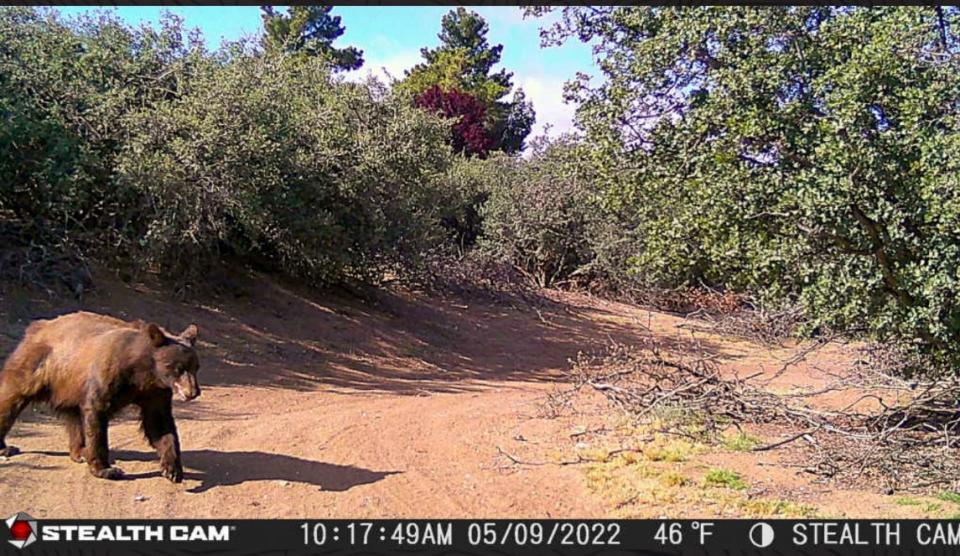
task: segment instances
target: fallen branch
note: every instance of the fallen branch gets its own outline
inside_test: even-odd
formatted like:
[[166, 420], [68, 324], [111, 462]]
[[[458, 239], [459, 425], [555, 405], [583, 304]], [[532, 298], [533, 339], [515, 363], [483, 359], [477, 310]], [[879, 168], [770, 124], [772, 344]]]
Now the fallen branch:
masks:
[[[776, 424], [794, 429], [786, 438], [751, 449], [756, 453], [778, 449], [802, 439], [806, 442], [787, 454], [802, 457], [806, 471], [823, 478], [888, 486], [884, 488], [926, 488], [917, 485], [960, 484], [960, 378], [954, 376], [924, 380], [907, 380], [886, 371], [897, 368], [895, 364], [852, 370], [813, 392], [779, 395], [766, 389], [770, 379], [756, 372], [745, 379], [723, 373], [715, 357], [706, 355], [695, 345], [683, 351], [666, 349], [663, 343], [653, 339], [635, 348], [614, 344], [607, 355], [596, 357], [580, 356], [571, 370], [572, 393], [586, 387], [600, 393], [639, 422], [657, 422], [659, 432], [690, 436], [691, 419], [696, 422], [696, 430], [704, 437], [720, 438], [717, 432], [741, 423]], [[853, 400], [836, 409], [822, 409], [808, 402], [826, 394]], [[833, 340], [827, 337], [791, 357], [780, 371], [809, 357], [817, 349]], [[556, 397], [568, 405], [571, 398]]]

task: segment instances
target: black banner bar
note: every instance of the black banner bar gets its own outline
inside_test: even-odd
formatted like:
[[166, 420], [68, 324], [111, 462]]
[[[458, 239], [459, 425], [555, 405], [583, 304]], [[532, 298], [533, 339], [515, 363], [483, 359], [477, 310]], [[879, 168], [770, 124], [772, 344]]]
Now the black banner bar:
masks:
[[798, 554], [960, 554], [960, 521], [934, 520], [444, 520], [36, 520], [24, 513], [6, 519], [0, 535], [1, 554], [319, 554], [342, 555], [366, 554], [467, 555], [582, 555], [701, 554], [705, 555]]

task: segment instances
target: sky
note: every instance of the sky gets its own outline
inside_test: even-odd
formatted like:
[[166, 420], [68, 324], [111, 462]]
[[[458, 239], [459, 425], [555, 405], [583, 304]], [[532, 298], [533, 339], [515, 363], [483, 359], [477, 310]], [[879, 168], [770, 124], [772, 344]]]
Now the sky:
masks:
[[[488, 41], [492, 44], [504, 44], [501, 66], [514, 73], [514, 84], [523, 88], [527, 98], [533, 102], [537, 118], [531, 138], [541, 134], [548, 124], [551, 137], [572, 130], [573, 106], [564, 103], [562, 97], [563, 84], [580, 72], [597, 75], [590, 47], [577, 41], [569, 41], [561, 47], [540, 48], [539, 28], [547, 23], [544, 19], [524, 18], [521, 8], [514, 6], [470, 7], [484, 17], [490, 26]], [[355, 46], [364, 51], [364, 66], [348, 78], [360, 78], [372, 72], [382, 76], [385, 71], [397, 78], [403, 77], [405, 71], [420, 61], [420, 48], [439, 45], [440, 18], [452, 8], [448, 6], [413, 7], [367, 6], [343, 6], [334, 8], [332, 14], [341, 16], [346, 31], [334, 46]], [[57, 9], [63, 14], [72, 15], [95, 9], [108, 9], [130, 24], [157, 23], [163, 11], [169, 11], [183, 17], [188, 27], [197, 27], [202, 30], [209, 47], [214, 48], [223, 40], [235, 40], [247, 35], [257, 35], [261, 29], [260, 8], [255, 6], [131, 7], [100, 8], [63, 6]]]

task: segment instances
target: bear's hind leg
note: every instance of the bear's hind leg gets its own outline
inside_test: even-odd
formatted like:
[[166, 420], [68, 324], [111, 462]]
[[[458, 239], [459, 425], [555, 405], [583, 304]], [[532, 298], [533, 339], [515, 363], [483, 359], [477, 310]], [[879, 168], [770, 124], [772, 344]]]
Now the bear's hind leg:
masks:
[[10, 457], [20, 452], [16, 447], [6, 445], [5, 440], [6, 435], [12, 427], [17, 418], [29, 401], [26, 397], [16, 390], [4, 380], [2, 375], [0, 375], [0, 457]]
[[[34, 374], [50, 352], [49, 347], [31, 342], [25, 338], [10, 355], [0, 371], [0, 457], [8, 457], [20, 452], [16, 447], [5, 445], [5, 437], [21, 412], [39, 391], [40, 385], [33, 380]], [[31, 333], [27, 330], [27, 337]]]
[[64, 422], [66, 430], [68, 434], [69, 450], [69, 456], [71, 460], [77, 463], [81, 463], [85, 462], [83, 454], [85, 444], [81, 418], [79, 412], [73, 411], [64, 414]]

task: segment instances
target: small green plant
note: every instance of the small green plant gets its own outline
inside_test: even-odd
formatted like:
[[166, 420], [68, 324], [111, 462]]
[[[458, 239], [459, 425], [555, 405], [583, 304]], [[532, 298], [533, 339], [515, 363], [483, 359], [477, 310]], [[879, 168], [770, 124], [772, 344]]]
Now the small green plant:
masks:
[[955, 504], [960, 504], [960, 493], [954, 492], [945, 491], [937, 494], [936, 498], [942, 501], [949, 502]]
[[923, 502], [915, 498], [907, 497], [901, 497], [894, 500], [895, 504], [902, 506], [917, 506], [922, 504]]
[[734, 435], [728, 435], [723, 438], [723, 446], [728, 450], [738, 452], [748, 452], [760, 444], [760, 440], [743, 432], [740, 432]]
[[928, 514], [939, 513], [942, 509], [942, 505], [938, 503], [932, 502], [928, 502], [923, 505], [923, 511]]
[[737, 490], [742, 490], [748, 487], [738, 473], [725, 469], [719, 468], [715, 468], [708, 471], [704, 477], [704, 485], [708, 487], [722, 487]]

